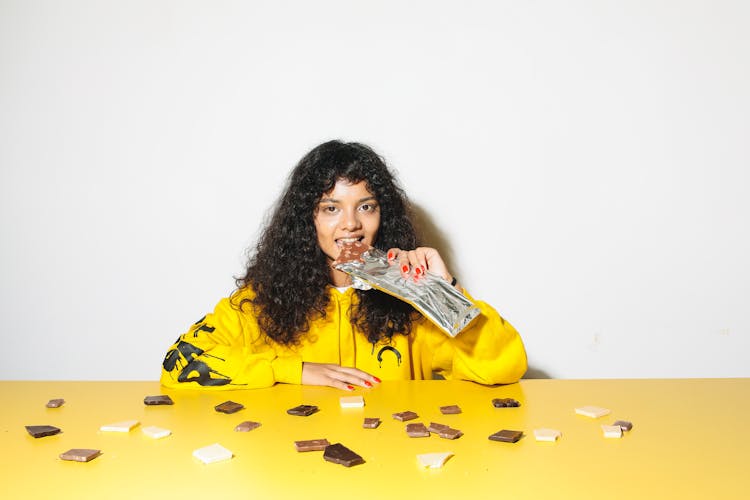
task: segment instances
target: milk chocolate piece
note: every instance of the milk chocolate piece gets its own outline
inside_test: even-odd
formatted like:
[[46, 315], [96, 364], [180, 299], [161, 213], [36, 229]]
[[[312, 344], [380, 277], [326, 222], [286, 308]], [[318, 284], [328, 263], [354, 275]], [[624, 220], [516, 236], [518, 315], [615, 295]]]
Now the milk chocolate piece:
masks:
[[298, 452], [317, 451], [322, 451], [326, 449], [330, 444], [327, 439], [315, 439], [309, 440], [295, 441], [295, 447]]
[[439, 408], [442, 414], [458, 414], [462, 413], [462, 412], [461, 408], [457, 405], [451, 405], [447, 406], [443, 406]]
[[631, 430], [633, 426], [631, 422], [622, 420], [617, 420], [611, 425], [621, 427], [622, 431], [629, 431]]
[[324, 459], [327, 461], [343, 465], [347, 467], [364, 463], [364, 459], [360, 456], [340, 443], [335, 443], [337, 444], [330, 445], [325, 448], [324, 455]]
[[446, 430], [451, 428], [447, 425], [441, 424], [439, 423], [431, 422], [429, 426], [427, 428], [429, 432], [433, 433], [438, 434], [442, 431]]
[[238, 432], [247, 432], [255, 429], [261, 426], [260, 422], [245, 421], [235, 426], [234, 430]]
[[174, 403], [170, 396], [166, 395], [155, 395], [153, 396], [146, 396], [144, 399], [144, 405], [173, 405]]
[[101, 451], [94, 449], [71, 449], [58, 456], [63, 460], [82, 462], [88, 462], [101, 455]]
[[318, 411], [318, 407], [314, 405], [301, 405], [287, 410], [287, 413], [291, 415], [302, 416], [308, 416]]
[[368, 251], [371, 247], [359, 241], [355, 241], [344, 245], [337, 259], [332, 264], [333, 267], [340, 264], [351, 262], [360, 262], [364, 263], [363, 254]]
[[227, 414], [231, 414], [241, 410], [244, 408], [244, 405], [234, 402], [230, 400], [222, 403], [216, 406], [215, 409], [218, 412], [226, 413]]
[[497, 408], [510, 407], [520, 407], [520, 403], [516, 400], [511, 398], [496, 398], [492, 400], [493, 406]]
[[438, 433], [439, 437], [446, 439], [456, 439], [462, 436], [463, 435], [462, 431], [458, 430], [459, 429], [448, 428]]
[[507, 430], [501, 430], [489, 436], [490, 441], [491, 440], [512, 443], [514, 443], [521, 439], [523, 435], [523, 431]]
[[380, 418], [364, 418], [363, 427], [364, 428], [368, 428], [372, 429], [376, 428], [380, 425], [381, 421]]
[[403, 412], [395, 413], [392, 415], [394, 419], [401, 421], [406, 421], [418, 418], [418, 416], [415, 412], [411, 411], [405, 411]]
[[65, 403], [65, 399], [50, 399], [46, 405], [47, 408], [57, 408], [61, 406]]
[[39, 425], [37, 426], [25, 426], [28, 433], [35, 438], [39, 438], [54, 435], [59, 433], [62, 431], [58, 428], [53, 426], [47, 425]]
[[411, 423], [406, 425], [406, 433], [411, 437], [429, 437], [430, 433], [423, 423]]

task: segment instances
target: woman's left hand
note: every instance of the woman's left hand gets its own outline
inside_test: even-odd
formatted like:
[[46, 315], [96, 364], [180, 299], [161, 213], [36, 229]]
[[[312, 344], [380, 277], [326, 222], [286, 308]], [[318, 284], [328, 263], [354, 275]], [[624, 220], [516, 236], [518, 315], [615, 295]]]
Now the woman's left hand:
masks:
[[425, 275], [427, 271], [439, 276], [449, 282], [453, 281], [453, 276], [448, 270], [442, 258], [436, 249], [428, 247], [419, 247], [413, 250], [404, 250], [397, 248], [392, 248], [387, 251], [387, 256], [389, 263], [400, 266], [402, 276], [407, 277], [411, 277], [416, 280]]

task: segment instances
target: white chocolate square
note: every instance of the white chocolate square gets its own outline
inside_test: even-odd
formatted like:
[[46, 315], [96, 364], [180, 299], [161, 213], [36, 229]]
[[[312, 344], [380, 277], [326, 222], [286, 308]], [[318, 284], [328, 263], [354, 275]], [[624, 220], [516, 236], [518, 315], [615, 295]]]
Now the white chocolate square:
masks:
[[586, 416], [592, 418], [599, 418], [606, 415], [610, 414], [611, 412], [609, 409], [595, 406], [585, 406], [583, 407], [575, 408], [575, 413]]
[[439, 453], [430, 453], [417, 455], [417, 459], [419, 463], [422, 467], [431, 468], [441, 468], [449, 457], [453, 456], [453, 452], [441, 452]]
[[347, 397], [340, 397], [340, 406], [343, 408], [347, 408], [364, 407], [365, 403], [362, 396], [351, 396]]
[[606, 438], [622, 438], [622, 429], [618, 424], [617, 426], [611, 425], [602, 425], [601, 427]]
[[208, 464], [231, 459], [233, 456], [232, 452], [219, 444], [216, 443], [205, 447], [197, 449], [193, 452], [193, 456], [200, 460], [205, 464]]
[[118, 422], [101, 426], [99, 430], [106, 432], [128, 432], [138, 425], [139, 425], [139, 421], [135, 420], [130, 420], [126, 421]]
[[559, 430], [544, 428], [533, 430], [536, 441], [541, 441], [554, 442], [562, 436], [562, 434]]
[[157, 439], [165, 437], [170, 435], [171, 431], [167, 429], [154, 426], [147, 426], [142, 428], [142, 432], [146, 435], [152, 438]]

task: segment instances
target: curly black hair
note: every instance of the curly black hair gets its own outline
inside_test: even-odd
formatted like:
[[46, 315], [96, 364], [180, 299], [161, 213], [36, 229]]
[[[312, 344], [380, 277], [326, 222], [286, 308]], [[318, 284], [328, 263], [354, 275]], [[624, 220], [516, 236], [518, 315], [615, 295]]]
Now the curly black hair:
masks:
[[[409, 202], [382, 158], [369, 147], [363, 144], [329, 141], [314, 148], [303, 157], [291, 173], [285, 190], [278, 202], [250, 257], [244, 276], [236, 279], [237, 288], [251, 287], [255, 293], [254, 298], [241, 300], [239, 309], [250, 304], [262, 331], [277, 343], [295, 346], [309, 329], [311, 321], [323, 317], [330, 298], [326, 288], [330, 285], [330, 269], [326, 256], [319, 247], [314, 222], [314, 213], [322, 196], [333, 189], [337, 181], [344, 180], [355, 184], [364, 181], [367, 188], [377, 199], [381, 213], [380, 224], [374, 246], [384, 251], [392, 247], [411, 249], [418, 247], [419, 241], [412, 219]], [[412, 306], [387, 294], [374, 290], [367, 291], [355, 290], [360, 300], [349, 312], [350, 320], [373, 343], [386, 342], [396, 334], [408, 335], [418, 314]]]

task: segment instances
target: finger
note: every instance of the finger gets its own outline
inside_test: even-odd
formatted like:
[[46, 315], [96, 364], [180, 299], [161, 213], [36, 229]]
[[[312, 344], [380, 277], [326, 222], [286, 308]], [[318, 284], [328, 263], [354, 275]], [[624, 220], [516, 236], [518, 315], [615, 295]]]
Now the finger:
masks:
[[353, 367], [339, 367], [335, 368], [339, 374], [338, 378], [346, 383], [368, 388], [372, 387], [376, 384], [380, 383], [380, 379], [369, 374], [368, 373]]
[[393, 262], [397, 257], [401, 251], [399, 248], [395, 247], [388, 249], [386, 253], [387, 259], [389, 262]]

